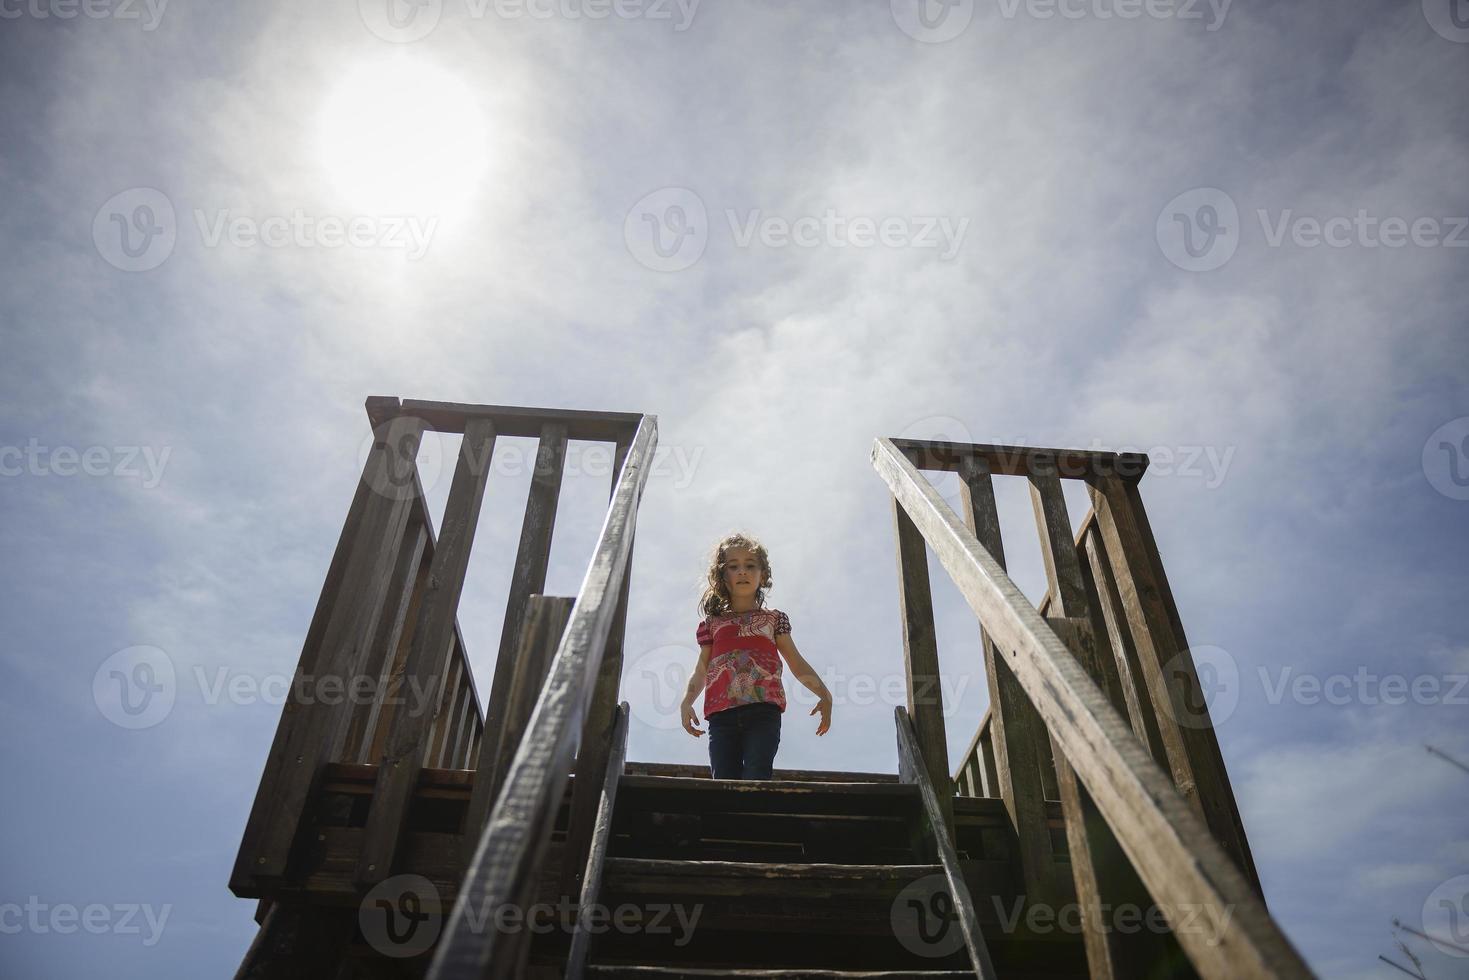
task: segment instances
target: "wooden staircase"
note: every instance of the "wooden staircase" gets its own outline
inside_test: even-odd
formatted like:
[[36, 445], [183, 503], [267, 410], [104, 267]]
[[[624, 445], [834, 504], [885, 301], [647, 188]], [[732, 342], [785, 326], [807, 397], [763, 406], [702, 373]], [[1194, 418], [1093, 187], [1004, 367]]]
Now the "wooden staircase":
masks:
[[[1311, 974], [1269, 915], [1186, 639], [1136, 487], [1147, 457], [1113, 453], [877, 439], [871, 461], [893, 497], [906, 703], [893, 706], [896, 774], [776, 770], [772, 781], [712, 780], [705, 768], [626, 762], [630, 705], [618, 702], [635, 521], [658, 435], [652, 416], [369, 398], [375, 438], [337, 546], [229, 880], [235, 895], [258, 900], [259, 932], [236, 978], [378, 978], [778, 976], [782, 977], [1295, 978]], [[537, 437], [539, 444], [489, 697], [481, 701], [456, 616], [496, 437]], [[932, 552], [975, 614], [991, 704], [951, 775], [928, 574]], [[577, 597], [543, 595], [568, 440], [610, 443], [614, 472], [607, 515]], [[1029, 481], [1050, 589], [1033, 607], [1007, 576], [992, 482], [1006, 476]], [[435, 534], [414, 459], [424, 431], [464, 434], [441, 528]], [[1083, 480], [1094, 506], [1074, 536], [1061, 491], [1062, 479]], [[963, 498], [957, 512], [920, 473], [925, 469], [958, 473]], [[313, 696], [321, 680], [371, 695], [363, 701]]]

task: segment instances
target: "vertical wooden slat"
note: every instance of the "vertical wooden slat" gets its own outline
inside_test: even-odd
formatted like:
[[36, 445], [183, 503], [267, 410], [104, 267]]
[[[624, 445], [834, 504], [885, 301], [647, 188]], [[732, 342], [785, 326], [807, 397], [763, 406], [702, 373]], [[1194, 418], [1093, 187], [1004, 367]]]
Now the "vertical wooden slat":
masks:
[[[527, 605], [525, 625], [520, 634], [520, 646], [512, 655], [517, 668], [508, 699], [500, 739], [485, 743], [485, 749], [477, 768], [466, 812], [462, 843], [466, 863], [472, 857], [489, 814], [504, 782], [511, 761], [518, 750], [556, 651], [559, 646], [574, 603], [573, 598], [532, 595]], [[488, 757], [492, 752], [500, 756], [494, 760]]]
[[[565, 855], [560, 880], [560, 894], [569, 896], [580, 893], [585, 865], [583, 857], [589, 850], [594, 832], [598, 802], [597, 788], [610, 759], [609, 738], [616, 721], [615, 713], [623, 669], [625, 629], [636, 542], [635, 532], [629, 544], [628, 564], [620, 589], [603, 659], [583, 724], [576, 761], [576, 777], [573, 782]], [[609, 494], [609, 506], [629, 450], [629, 442], [620, 439], [615, 445], [612, 485]]]
[[1110, 642], [1125, 705], [1125, 712], [1135, 732], [1161, 767], [1168, 768], [1167, 757], [1138, 663], [1136, 651], [1124, 615], [1099, 528], [1094, 521], [1089, 527], [1083, 543], [1097, 593], [1097, 606]]
[[[424, 425], [423, 420], [399, 415], [389, 423], [384, 437], [371, 448], [295, 677], [345, 677], [359, 671], [361, 657], [375, 631], [411, 509], [411, 495], [398, 492], [413, 481], [416, 454]], [[284, 876], [305, 808], [334, 747], [339, 746], [350, 721], [350, 712], [316, 699], [298, 703], [299, 685], [293, 682], [251, 810], [231, 878], [232, 889], [249, 889], [252, 877], [274, 878]]]
[[[991, 794], [1003, 800], [1018, 846], [1024, 892], [1033, 903], [1059, 898], [1054, 881], [1056, 861], [1048, 826], [1042, 777], [1044, 726], [1006, 660], [981, 623], [981, 641], [990, 696], [989, 752], [985, 759]], [[1006, 565], [989, 462], [981, 457], [967, 457], [959, 463], [964, 520], [1001, 569]]]
[[1144, 677], [1176, 787], [1207, 823], [1214, 837], [1236, 863], [1258, 895], [1262, 891], [1249, 849], [1193, 662], [1161, 576], [1161, 561], [1142, 513], [1141, 502], [1121, 477], [1109, 472], [1094, 476], [1088, 487]]
[[472, 730], [475, 712], [472, 677], [466, 668], [463, 684], [464, 690], [458, 718], [454, 727], [449, 767], [459, 769], [467, 768], [465, 764], [468, 748], [472, 740]]
[[[500, 642], [485, 712], [485, 739], [493, 747], [501, 742], [504, 719], [515, 671], [515, 654], [519, 646], [530, 595], [544, 592], [568, 441], [567, 426], [563, 423], [546, 423], [541, 429], [516, 557], [508, 590]], [[496, 749], [484, 757], [497, 760], [502, 754]]]
[[897, 541], [898, 572], [908, 713], [914, 726], [918, 746], [943, 815], [944, 830], [952, 841], [954, 831], [953, 794], [949, 768], [939, 664], [925, 541], [906, 512], [895, 499], [892, 504]]
[[441, 767], [453, 720], [457, 718], [464, 662], [456, 643], [445, 675], [446, 681], [442, 688], [439, 704], [426, 744], [423, 765], [427, 767]]
[[406, 676], [408, 656], [411, 649], [423, 598], [427, 593], [432, 564], [431, 546], [433, 537], [430, 532], [428, 545], [421, 554], [411, 598], [405, 615], [405, 619], [391, 662], [387, 665], [382, 697], [375, 699], [373, 706], [374, 716], [370, 717], [367, 730], [369, 737], [359, 761], [364, 764], [377, 764], [384, 754], [394, 714], [403, 706], [412, 707], [418, 696]]
[[425, 525], [417, 520], [410, 522], [404, 531], [408, 538], [400, 549], [384, 611], [368, 651], [363, 673], [373, 681], [369, 700], [353, 702], [348, 731], [343, 750], [333, 756], [347, 762], [363, 761], [372, 740], [373, 730], [388, 688], [395, 656], [413, 598], [414, 590], [428, 537]]
[[985, 790], [984, 795], [991, 798], [1001, 798], [1001, 792], [993, 740], [993, 725], [981, 734], [980, 745]]
[[[1046, 619], [1066, 646], [1105, 692], [1102, 667], [1090, 641], [1090, 622], [1084, 578], [1073, 541], [1069, 517], [1059, 477], [1050, 465], [1034, 465], [1029, 479], [1034, 510], [1049, 587], [1052, 616]], [[1117, 934], [1102, 918], [1105, 909], [1096, 858], [1098, 850], [1116, 845], [1097, 839], [1108, 834], [1105, 824], [1095, 825], [1099, 816], [1084, 787], [1079, 784], [1067, 758], [1049, 737], [1057, 789], [1065, 820], [1071, 870], [1081, 914], [1082, 930], [1090, 975], [1095, 980], [1114, 980], [1121, 966], [1115, 952]]]
[[[477, 418], [468, 420], [450, 489], [442, 530], [435, 547], [427, 594], [423, 601], [407, 665], [407, 675], [442, 686], [455, 635], [455, 618], [490, 467], [496, 431], [488, 418]], [[424, 742], [435, 719], [417, 711], [395, 711], [385, 753], [380, 761], [363, 840], [363, 847], [355, 877], [359, 885], [368, 888], [392, 874], [392, 866], [420, 770]]]

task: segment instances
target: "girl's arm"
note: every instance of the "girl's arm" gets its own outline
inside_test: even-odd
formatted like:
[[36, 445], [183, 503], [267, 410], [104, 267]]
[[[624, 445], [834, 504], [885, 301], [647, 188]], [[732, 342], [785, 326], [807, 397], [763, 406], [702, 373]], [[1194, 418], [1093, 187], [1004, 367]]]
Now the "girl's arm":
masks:
[[704, 687], [707, 679], [707, 668], [712, 652], [712, 645], [700, 645], [700, 655], [689, 680], [685, 695], [680, 706], [680, 719], [685, 730], [696, 737], [702, 735], [702, 731], [694, 727], [698, 722], [698, 718], [693, 709], [693, 702]]
[[819, 711], [821, 715], [821, 720], [817, 730], [817, 735], [822, 735], [829, 729], [832, 704], [833, 700], [831, 694], [815, 671], [799, 652], [789, 633], [782, 633], [775, 637], [777, 648], [784, 656], [792, 673], [801, 683], [818, 696], [818, 703], [810, 714], [815, 714]]

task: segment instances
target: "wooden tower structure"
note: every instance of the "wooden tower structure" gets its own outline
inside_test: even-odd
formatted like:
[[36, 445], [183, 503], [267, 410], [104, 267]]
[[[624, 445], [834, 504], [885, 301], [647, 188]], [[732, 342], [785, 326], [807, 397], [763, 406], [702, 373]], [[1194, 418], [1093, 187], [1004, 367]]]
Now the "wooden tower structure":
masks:
[[[240, 978], [688, 977], [718, 975], [782, 977], [1253, 978], [1311, 976], [1268, 912], [1200, 684], [1138, 489], [1145, 455], [876, 438], [871, 462], [891, 496], [898, 569], [907, 703], [893, 712], [897, 773], [776, 770], [772, 781], [712, 780], [706, 768], [626, 760], [629, 704], [617, 704], [636, 517], [658, 437], [654, 416], [368, 398], [374, 440], [338, 541], [243, 835], [229, 888], [257, 902], [259, 930], [236, 975]], [[497, 436], [536, 437], [538, 446], [489, 698], [477, 691], [456, 614]], [[956, 772], [950, 773], [927, 560], [931, 550], [974, 613], [991, 701]], [[605, 441], [616, 450], [609, 507], [577, 596], [545, 596], [544, 587], [568, 440]], [[1033, 606], [1006, 574], [993, 482], [1007, 477], [1028, 481], [1050, 588]], [[414, 458], [426, 430], [463, 434], [441, 527], [433, 528]], [[1082, 480], [1093, 507], [1073, 535], [1061, 481]], [[962, 495], [957, 513], [922, 473], [956, 472]]]

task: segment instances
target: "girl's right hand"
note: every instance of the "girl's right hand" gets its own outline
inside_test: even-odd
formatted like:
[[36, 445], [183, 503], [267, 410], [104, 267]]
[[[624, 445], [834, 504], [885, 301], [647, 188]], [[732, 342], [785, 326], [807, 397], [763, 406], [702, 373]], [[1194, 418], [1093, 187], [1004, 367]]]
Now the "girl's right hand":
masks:
[[685, 702], [681, 704], [681, 721], [684, 728], [688, 733], [696, 737], [702, 736], [703, 731], [695, 727], [700, 722], [691, 702]]

